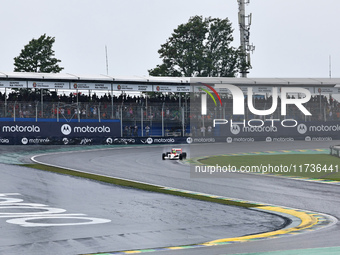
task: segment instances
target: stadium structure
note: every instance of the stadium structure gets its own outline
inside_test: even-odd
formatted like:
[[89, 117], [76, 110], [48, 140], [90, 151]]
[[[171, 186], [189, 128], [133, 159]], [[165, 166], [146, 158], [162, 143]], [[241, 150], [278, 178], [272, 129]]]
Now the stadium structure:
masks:
[[[162, 77], [117, 77], [104, 75], [84, 76], [71, 74], [29, 73], [0, 73], [0, 87], [1, 91], [0, 114], [1, 127], [0, 132], [0, 144], [101, 144], [124, 143], [150, 143], [150, 136], [160, 143], [171, 143], [215, 141], [239, 138], [269, 141], [275, 139], [337, 139], [339, 131], [340, 105], [337, 98], [340, 92], [340, 79], [332, 78], [216, 78]], [[269, 109], [273, 103], [272, 92], [274, 87], [280, 92], [280, 87], [291, 88], [296, 87], [308, 90], [312, 98], [303, 106], [312, 114], [306, 117], [293, 105], [288, 105], [286, 115], [280, 114], [280, 104], [275, 112], [269, 116], [256, 116], [247, 108], [243, 116], [233, 116], [233, 97], [228, 89], [223, 88], [223, 84], [233, 85], [244, 91], [244, 102], [247, 106], [247, 88], [252, 87], [252, 102], [257, 110]], [[215, 95], [207, 98], [208, 110], [203, 116], [200, 112], [201, 95], [207, 93], [199, 88], [205, 83], [216, 92], [221, 100], [221, 104], [216, 104]], [[295, 120], [295, 128], [287, 129], [266, 127], [272, 122], [265, 119], [275, 119], [277, 123], [291, 119]], [[224, 128], [228, 125], [214, 126], [214, 119], [237, 120], [242, 128]], [[264, 125], [258, 128], [246, 127], [241, 121], [263, 120]], [[292, 98], [300, 98], [305, 95], [293, 92], [288, 95]]]

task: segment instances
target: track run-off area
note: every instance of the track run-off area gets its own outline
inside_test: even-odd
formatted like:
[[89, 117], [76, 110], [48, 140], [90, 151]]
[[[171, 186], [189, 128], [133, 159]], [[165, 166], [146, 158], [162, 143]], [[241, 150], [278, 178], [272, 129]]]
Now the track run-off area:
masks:
[[[275, 176], [235, 173], [221, 177], [191, 177], [189, 162], [162, 161], [161, 154], [169, 150], [169, 146], [147, 146], [114, 147], [106, 146], [54, 152], [35, 155], [31, 152], [32, 159], [37, 163], [65, 169], [82, 174], [58, 174], [25, 167], [1, 164], [0, 227], [10, 234], [8, 239], [0, 242], [0, 250], [12, 254], [26, 249], [26, 254], [47, 254], [52, 250], [57, 254], [125, 254], [149, 252], [179, 254], [233, 254], [300, 249], [323, 248], [339, 246], [340, 229], [337, 220], [340, 216], [339, 207], [340, 195], [339, 186], [333, 183], [310, 181]], [[251, 143], [182, 145], [183, 150], [188, 152], [188, 157], [192, 159], [229, 153], [238, 154], [284, 153], [302, 150], [326, 153], [328, 148], [337, 142], [296, 142], [272, 143], [259, 142]], [[94, 176], [104, 176], [107, 181], [93, 181]], [[12, 241], [19, 231], [23, 237]]]

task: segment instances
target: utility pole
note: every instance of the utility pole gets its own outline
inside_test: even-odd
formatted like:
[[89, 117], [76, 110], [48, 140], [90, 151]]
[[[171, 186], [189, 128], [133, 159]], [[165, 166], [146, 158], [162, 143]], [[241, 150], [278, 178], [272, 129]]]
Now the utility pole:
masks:
[[250, 0], [237, 0], [239, 5], [239, 9], [238, 18], [240, 30], [240, 38], [241, 48], [243, 55], [242, 64], [241, 77], [247, 77], [247, 65], [250, 65], [250, 52], [252, 52], [255, 50], [255, 46], [251, 44], [251, 46], [249, 41], [250, 33], [250, 28], [252, 16], [251, 12], [248, 16], [245, 13], [245, 4], [249, 4]]

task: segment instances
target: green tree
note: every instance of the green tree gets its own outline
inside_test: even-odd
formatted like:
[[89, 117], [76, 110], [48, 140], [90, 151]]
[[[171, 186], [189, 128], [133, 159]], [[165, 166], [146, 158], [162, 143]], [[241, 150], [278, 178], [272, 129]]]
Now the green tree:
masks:
[[21, 51], [20, 55], [14, 58], [14, 67], [15, 65], [14, 72], [31, 72], [54, 73], [58, 73], [64, 69], [57, 64], [62, 61], [54, 57], [54, 51], [52, 48], [53, 44], [55, 41], [54, 37], [47, 36], [45, 34], [36, 39], [32, 39]]
[[190, 77], [194, 76], [203, 77], [234, 77], [243, 68], [249, 69], [250, 65], [246, 63], [242, 63], [242, 54], [240, 49], [232, 46], [233, 38], [232, 34], [233, 32], [232, 25], [228, 18], [224, 19], [214, 18], [204, 18], [201, 16], [194, 16], [189, 19], [188, 23], [179, 25], [168, 39], [166, 43], [162, 44], [158, 52], [162, 60], [162, 64], [156, 66], [154, 69], [148, 70], [150, 75], [155, 76], [183, 76]]

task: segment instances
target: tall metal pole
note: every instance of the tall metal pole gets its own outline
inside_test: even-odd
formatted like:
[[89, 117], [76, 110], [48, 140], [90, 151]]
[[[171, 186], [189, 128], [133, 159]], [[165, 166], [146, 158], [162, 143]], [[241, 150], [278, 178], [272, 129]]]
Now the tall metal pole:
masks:
[[247, 71], [248, 67], [246, 66], [250, 66], [250, 51], [252, 52], [255, 48], [254, 46], [249, 44], [250, 31], [251, 19], [252, 15], [251, 14], [247, 15], [245, 13], [245, 4], [249, 4], [249, 0], [237, 0], [239, 5], [239, 11], [238, 16], [240, 31], [240, 41], [242, 53], [242, 65], [240, 73], [241, 73], [241, 77], [247, 77]]
[[[247, 33], [246, 29], [245, 16], [245, 4], [244, 0], [238, 0], [239, 2], [239, 14], [238, 19], [239, 17], [240, 35], [240, 41], [242, 52], [244, 55], [241, 57], [243, 58], [242, 60], [245, 64], [247, 60], [246, 57], [246, 48], [245, 33]], [[241, 70], [241, 77], [247, 77], [247, 72], [246, 74], [245, 70]]]

